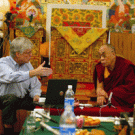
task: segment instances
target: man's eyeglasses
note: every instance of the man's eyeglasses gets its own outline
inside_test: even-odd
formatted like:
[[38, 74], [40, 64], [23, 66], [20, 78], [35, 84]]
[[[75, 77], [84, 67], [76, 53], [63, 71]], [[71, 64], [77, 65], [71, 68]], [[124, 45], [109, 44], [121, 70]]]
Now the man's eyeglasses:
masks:
[[32, 51], [26, 51], [28, 52], [23, 52], [23, 54], [31, 55], [32, 53]]

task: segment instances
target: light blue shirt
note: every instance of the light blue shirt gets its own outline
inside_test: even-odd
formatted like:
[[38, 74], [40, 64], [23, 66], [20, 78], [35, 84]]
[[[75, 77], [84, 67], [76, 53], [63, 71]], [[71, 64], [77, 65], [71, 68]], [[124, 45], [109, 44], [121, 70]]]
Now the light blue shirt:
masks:
[[37, 77], [34, 77], [30, 78], [29, 73], [29, 71], [33, 69], [33, 67], [30, 62], [28, 63], [26, 63], [20, 66], [17, 64], [11, 56], [6, 56], [8, 57], [2, 57], [0, 60], [0, 96], [2, 96], [8, 94], [13, 94], [17, 96], [23, 98], [27, 93], [27, 91], [29, 91], [32, 98], [36, 95], [42, 96], [41, 95], [41, 84]]

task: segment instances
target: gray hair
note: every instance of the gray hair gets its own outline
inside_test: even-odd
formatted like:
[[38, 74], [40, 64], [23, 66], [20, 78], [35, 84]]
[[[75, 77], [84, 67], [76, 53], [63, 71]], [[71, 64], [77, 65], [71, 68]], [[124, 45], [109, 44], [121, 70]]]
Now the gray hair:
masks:
[[14, 58], [16, 54], [16, 52], [18, 52], [22, 54], [25, 50], [30, 49], [32, 49], [33, 45], [33, 44], [28, 38], [24, 37], [18, 37], [16, 38], [11, 42], [10, 47], [10, 53], [11, 57], [13, 57]]
[[112, 51], [112, 52], [116, 53], [115, 47], [110, 44], [106, 44], [108, 43], [104, 44], [105, 45], [111, 49]]

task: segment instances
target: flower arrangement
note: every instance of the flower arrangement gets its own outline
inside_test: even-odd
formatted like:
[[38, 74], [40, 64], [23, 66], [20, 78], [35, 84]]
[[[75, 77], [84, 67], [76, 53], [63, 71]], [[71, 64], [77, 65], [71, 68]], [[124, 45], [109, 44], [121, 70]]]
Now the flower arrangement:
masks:
[[28, 12], [29, 22], [32, 22], [33, 18], [37, 17], [36, 16], [36, 11], [34, 9], [30, 9]]
[[31, 23], [34, 19], [35, 18], [37, 17], [38, 13], [37, 9], [33, 6], [32, 6], [26, 10], [26, 15], [30, 24], [31, 24]]

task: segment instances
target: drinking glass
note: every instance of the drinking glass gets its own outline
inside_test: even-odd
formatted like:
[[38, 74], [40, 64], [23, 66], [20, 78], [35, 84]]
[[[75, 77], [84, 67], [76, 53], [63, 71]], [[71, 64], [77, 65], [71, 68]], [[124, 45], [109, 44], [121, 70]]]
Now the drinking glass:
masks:
[[[45, 114], [45, 115], [50, 117], [50, 105], [44, 105], [44, 110], [43, 114]], [[43, 122], [49, 122], [49, 119], [47, 118], [43, 118]]]

